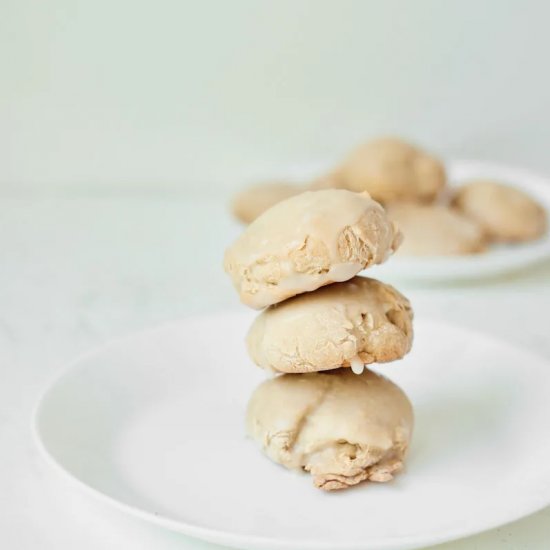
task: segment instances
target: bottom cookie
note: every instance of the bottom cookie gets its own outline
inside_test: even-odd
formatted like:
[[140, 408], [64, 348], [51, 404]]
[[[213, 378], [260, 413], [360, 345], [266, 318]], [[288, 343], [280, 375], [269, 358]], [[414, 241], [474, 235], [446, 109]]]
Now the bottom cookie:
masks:
[[390, 481], [403, 467], [413, 428], [413, 410], [408, 398], [400, 388], [384, 377], [368, 370], [357, 376], [347, 368], [327, 372], [282, 375], [262, 383], [253, 393], [248, 406], [246, 421], [247, 431], [270, 459], [290, 469], [301, 469], [312, 474], [314, 486], [328, 491], [348, 488], [366, 480], [381, 482]]

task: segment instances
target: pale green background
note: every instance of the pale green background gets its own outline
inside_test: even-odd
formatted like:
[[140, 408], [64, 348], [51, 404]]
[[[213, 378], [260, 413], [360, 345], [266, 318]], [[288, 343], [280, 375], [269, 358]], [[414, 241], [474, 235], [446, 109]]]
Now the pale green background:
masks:
[[0, 189], [140, 187], [176, 188], [218, 186], [227, 190], [282, 165], [339, 155], [359, 139], [380, 133], [402, 133], [445, 155], [494, 159], [550, 171], [549, 138], [550, 113], [549, 102], [550, 3], [542, 1], [464, 0], [379, 1], [233, 0], [172, 1], [76, 0], [0, 0]]

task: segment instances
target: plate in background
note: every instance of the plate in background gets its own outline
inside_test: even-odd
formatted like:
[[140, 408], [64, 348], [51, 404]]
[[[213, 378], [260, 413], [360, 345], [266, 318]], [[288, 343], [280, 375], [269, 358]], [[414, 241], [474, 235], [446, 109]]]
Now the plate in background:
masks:
[[[422, 283], [439, 282], [456, 282], [462, 280], [471, 280], [497, 276], [518, 271], [550, 258], [550, 231], [540, 239], [525, 243], [502, 245], [493, 245], [484, 253], [464, 256], [408, 257], [394, 256], [390, 262], [369, 268], [369, 275], [382, 279], [403, 280]], [[523, 169], [506, 166], [501, 164], [469, 160], [454, 160], [446, 163], [450, 186], [454, 187], [473, 179], [491, 179], [512, 185], [530, 194], [544, 206], [550, 216], [550, 180]], [[279, 173], [274, 179], [297, 181], [308, 181], [329, 170], [325, 164], [298, 166]]]
[[536, 511], [550, 503], [550, 421], [548, 412], [549, 364], [541, 358], [496, 339], [437, 322], [417, 321], [415, 345], [408, 358], [377, 368], [401, 385], [413, 402], [417, 421], [406, 471], [389, 484], [363, 484], [352, 490], [326, 494], [314, 488], [308, 475], [291, 472], [267, 460], [244, 435], [243, 421], [247, 399], [265, 376], [247, 358], [242, 340], [254, 314], [242, 313], [191, 318], [122, 339], [80, 359], [46, 391], [35, 412], [34, 427], [35, 438], [48, 461], [83, 490], [131, 514], [176, 531], [224, 545], [255, 549], [411, 549], [459, 538], [501, 525]]

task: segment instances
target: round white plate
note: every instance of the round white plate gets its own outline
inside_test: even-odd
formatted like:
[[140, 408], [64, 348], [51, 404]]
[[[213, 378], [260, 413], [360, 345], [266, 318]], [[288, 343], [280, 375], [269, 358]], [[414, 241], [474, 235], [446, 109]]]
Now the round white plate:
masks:
[[47, 459], [83, 489], [132, 514], [183, 533], [225, 545], [256, 549], [398, 549], [415, 548], [466, 536], [519, 518], [550, 504], [550, 386], [549, 365], [539, 357], [500, 341], [445, 324], [419, 321], [413, 352], [404, 360], [377, 368], [405, 388], [416, 409], [416, 428], [406, 470], [389, 484], [363, 484], [351, 490], [327, 494], [314, 488], [308, 475], [289, 471], [269, 461], [244, 434], [243, 420], [248, 397], [264, 377], [246, 356], [243, 339], [253, 315], [246, 313], [193, 318], [128, 337], [82, 358], [48, 389], [35, 412], [35, 436]]
[[[389, 262], [369, 269], [369, 276], [391, 280], [404, 280], [416, 282], [452, 282], [497, 276], [518, 271], [550, 258], [550, 231], [545, 236], [538, 240], [526, 243], [492, 246], [485, 253], [467, 256], [429, 257], [402, 257], [398, 254]], [[466, 160], [453, 160], [446, 163], [450, 186], [455, 187], [473, 179], [491, 179], [512, 185], [530, 194], [542, 204], [550, 214], [550, 179], [532, 173], [523, 169], [489, 162]], [[324, 163], [299, 166], [281, 172], [275, 179], [287, 179], [299, 181], [308, 181], [326, 172], [330, 167]]]

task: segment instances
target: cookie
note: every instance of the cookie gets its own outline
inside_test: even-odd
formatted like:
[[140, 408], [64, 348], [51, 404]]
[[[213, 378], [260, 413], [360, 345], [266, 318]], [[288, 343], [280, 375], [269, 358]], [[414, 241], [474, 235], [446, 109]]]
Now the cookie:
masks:
[[342, 187], [356, 192], [367, 191], [373, 199], [385, 204], [398, 201], [432, 202], [446, 185], [446, 175], [443, 163], [429, 154], [402, 140], [395, 138], [381, 138], [362, 145], [353, 151], [340, 167], [336, 169], [332, 177], [338, 187]]
[[283, 183], [267, 183], [249, 187], [241, 191], [234, 197], [231, 205], [231, 209], [235, 217], [243, 223], [248, 224], [255, 220], [261, 214], [275, 204], [292, 196], [302, 192], [306, 189], [298, 185]]
[[227, 250], [224, 259], [224, 268], [230, 276], [242, 302], [254, 308], [262, 308], [282, 301], [295, 295], [312, 291], [330, 283], [348, 280], [367, 267], [384, 262], [400, 244], [401, 236], [397, 228], [388, 218], [383, 208], [366, 194], [359, 194], [344, 190], [330, 189], [303, 193], [276, 204], [253, 222]]
[[453, 203], [457, 209], [480, 225], [485, 231], [491, 240], [502, 242], [516, 242], [527, 241], [539, 238], [547, 231], [547, 215], [545, 209], [531, 197], [519, 190], [510, 186], [491, 181], [474, 181], [458, 189], [454, 198]]
[[356, 372], [361, 373], [364, 365], [375, 362], [386, 362], [402, 358], [411, 348], [413, 333], [412, 323], [413, 313], [408, 300], [391, 286], [367, 277], [356, 277], [348, 281], [327, 286], [314, 292], [300, 295], [266, 309], [256, 318], [249, 331], [247, 338], [247, 346], [250, 356], [257, 365], [272, 372], [296, 373], [323, 371], [343, 366], [350, 367]]
[[390, 481], [402, 468], [413, 430], [413, 410], [408, 398], [400, 388], [386, 378], [366, 369], [361, 375], [355, 375], [348, 369], [339, 369], [325, 373], [285, 374], [264, 382], [256, 389], [249, 402], [246, 419], [247, 433], [270, 459], [290, 469], [301, 469], [312, 474], [314, 486], [328, 491], [347, 488], [366, 480], [381, 482]]
[[487, 240], [482, 228], [474, 221], [448, 207], [441, 205], [423, 205], [406, 203], [388, 205], [387, 210], [388, 216], [395, 221], [402, 232], [404, 237], [403, 243], [399, 251], [400, 255], [419, 256], [440, 256], [472, 254], [482, 252], [486, 248]]

